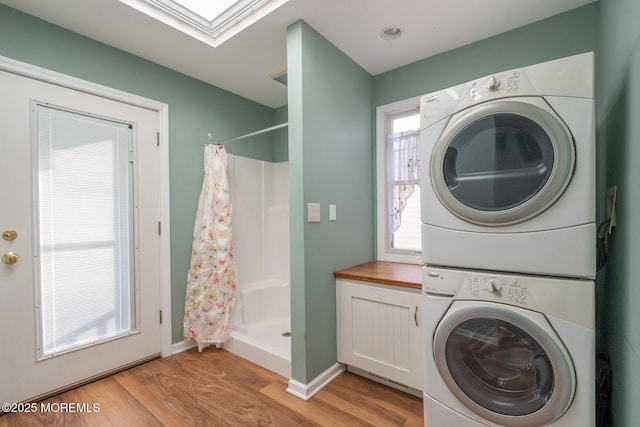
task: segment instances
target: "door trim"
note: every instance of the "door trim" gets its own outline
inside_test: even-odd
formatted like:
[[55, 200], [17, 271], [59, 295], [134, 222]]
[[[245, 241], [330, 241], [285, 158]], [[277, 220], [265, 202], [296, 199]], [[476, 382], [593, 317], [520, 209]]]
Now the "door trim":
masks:
[[127, 104], [155, 112], [157, 117], [160, 168], [160, 198], [159, 205], [161, 227], [162, 231], [159, 237], [160, 251], [160, 310], [162, 310], [161, 337], [161, 357], [172, 356], [171, 305], [170, 213], [169, 148], [169, 141], [168, 104], [122, 91], [43, 68], [6, 57], [0, 55], [0, 70], [21, 76]]

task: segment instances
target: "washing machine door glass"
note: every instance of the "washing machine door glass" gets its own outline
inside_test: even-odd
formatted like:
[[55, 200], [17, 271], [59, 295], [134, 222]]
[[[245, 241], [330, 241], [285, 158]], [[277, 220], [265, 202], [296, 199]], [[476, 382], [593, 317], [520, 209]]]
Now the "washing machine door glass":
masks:
[[475, 412], [487, 419], [503, 425], [525, 426], [542, 425], [558, 418], [568, 408], [574, 393], [575, 375], [569, 356], [559, 340], [554, 339], [552, 329], [545, 331], [531, 318], [498, 304], [487, 303], [476, 306], [470, 305], [446, 317], [437, 328], [434, 340], [434, 355], [438, 370], [453, 393], [466, 405]]
[[538, 343], [526, 332], [514, 325], [495, 319], [480, 318], [468, 320], [455, 327], [446, 343], [445, 354], [451, 374], [458, 386], [470, 397], [484, 407], [506, 415], [519, 416], [533, 413], [541, 409], [550, 401], [554, 388], [553, 369], [548, 357]]
[[469, 222], [497, 226], [517, 223], [530, 218], [545, 210], [561, 195], [571, 179], [575, 162], [575, 151], [571, 134], [562, 121], [545, 103], [534, 98], [533, 104], [529, 99], [518, 101], [498, 100], [479, 105], [454, 117], [434, 148], [431, 167], [431, 174], [434, 190], [440, 200], [450, 211]]

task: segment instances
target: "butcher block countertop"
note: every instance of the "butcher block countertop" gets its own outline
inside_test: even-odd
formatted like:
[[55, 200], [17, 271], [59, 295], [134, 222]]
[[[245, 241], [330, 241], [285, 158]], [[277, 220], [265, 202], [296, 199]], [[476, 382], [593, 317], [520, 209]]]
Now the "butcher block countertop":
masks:
[[338, 271], [334, 273], [334, 277], [392, 285], [417, 289], [421, 289], [421, 273], [422, 265], [379, 261], [373, 261]]

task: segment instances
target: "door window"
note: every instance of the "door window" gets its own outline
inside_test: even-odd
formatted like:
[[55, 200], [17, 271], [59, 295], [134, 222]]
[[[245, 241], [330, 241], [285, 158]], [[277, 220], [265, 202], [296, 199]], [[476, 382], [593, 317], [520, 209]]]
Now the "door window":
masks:
[[131, 333], [137, 328], [134, 262], [134, 241], [133, 142], [131, 125], [38, 104], [35, 107], [37, 164], [34, 172], [37, 191], [37, 256], [40, 333], [38, 352], [40, 359]]

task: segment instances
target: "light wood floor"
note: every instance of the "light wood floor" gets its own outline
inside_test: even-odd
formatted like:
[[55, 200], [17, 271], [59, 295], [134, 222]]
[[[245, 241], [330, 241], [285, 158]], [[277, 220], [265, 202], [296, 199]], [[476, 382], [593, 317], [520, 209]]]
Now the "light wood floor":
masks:
[[[196, 349], [163, 359], [158, 359], [38, 403], [38, 413], [11, 413], [0, 417], [0, 426], [257, 426], [423, 426], [422, 400], [350, 373], [344, 373], [307, 402], [288, 394], [286, 379], [221, 349], [208, 348], [199, 354]], [[57, 410], [63, 403], [80, 404], [92, 409], [94, 403], [99, 405], [99, 411], [90, 413], [73, 413], [69, 411], [42, 413], [42, 406]]]

